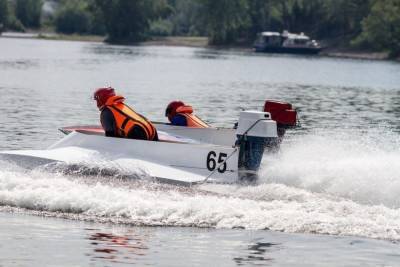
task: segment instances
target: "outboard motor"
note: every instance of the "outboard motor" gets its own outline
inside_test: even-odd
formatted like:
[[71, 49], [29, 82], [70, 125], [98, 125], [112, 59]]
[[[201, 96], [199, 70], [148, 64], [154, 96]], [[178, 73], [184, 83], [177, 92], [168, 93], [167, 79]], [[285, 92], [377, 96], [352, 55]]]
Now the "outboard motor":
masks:
[[239, 175], [241, 180], [253, 180], [257, 178], [257, 172], [260, 166], [264, 151], [268, 144], [278, 142], [277, 125], [275, 121], [271, 120], [271, 116], [270, 113], [257, 111], [244, 111], [240, 113], [238, 125], [236, 132], [237, 138], [237, 144], [240, 148], [238, 165], [239, 169]]
[[266, 100], [264, 106], [264, 112], [269, 112], [271, 115], [271, 119], [277, 122], [277, 127], [279, 140], [279, 144], [281, 142], [286, 131], [286, 129], [295, 127], [297, 124], [297, 111], [293, 109], [292, 105], [289, 103], [271, 100]]

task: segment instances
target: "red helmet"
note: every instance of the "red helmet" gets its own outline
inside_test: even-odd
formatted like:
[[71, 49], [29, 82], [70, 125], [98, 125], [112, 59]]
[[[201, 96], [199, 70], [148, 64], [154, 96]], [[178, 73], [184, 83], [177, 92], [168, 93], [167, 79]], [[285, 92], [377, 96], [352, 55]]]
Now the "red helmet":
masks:
[[97, 107], [100, 109], [102, 109], [109, 98], [116, 95], [115, 92], [115, 90], [111, 87], [107, 87], [109, 88], [101, 88], [97, 89], [94, 93], [94, 100], [98, 101], [97, 102]]
[[168, 105], [165, 112], [165, 116], [169, 118], [170, 121], [176, 114], [176, 111], [178, 107], [186, 105], [181, 101], [173, 101], [168, 104]]

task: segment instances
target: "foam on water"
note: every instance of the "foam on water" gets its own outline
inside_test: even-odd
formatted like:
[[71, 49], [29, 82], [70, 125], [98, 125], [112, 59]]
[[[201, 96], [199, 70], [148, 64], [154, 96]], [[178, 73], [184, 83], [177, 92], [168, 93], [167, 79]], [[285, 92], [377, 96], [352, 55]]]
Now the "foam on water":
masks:
[[303, 136], [298, 136], [289, 142], [283, 144], [281, 152], [278, 156], [271, 155], [264, 158], [261, 182], [272, 183], [281, 183], [286, 185], [304, 189], [312, 192], [327, 193], [331, 195], [343, 197], [360, 203], [374, 205], [382, 204], [389, 207], [400, 208], [400, 137], [398, 133], [394, 133], [383, 128], [368, 131], [354, 130], [336, 132], [332, 131], [319, 131]]
[[[58, 216], [62, 213], [65, 218], [135, 224], [140, 225], [186, 226], [226, 228], [265, 229], [290, 232], [332, 234], [337, 235], [352, 235], [383, 239], [400, 240], [400, 203], [397, 198], [400, 188], [399, 176], [400, 170], [400, 153], [398, 149], [399, 135], [381, 132], [353, 132], [349, 135], [346, 131], [339, 134], [320, 132], [296, 137], [283, 144], [281, 153], [276, 156], [268, 156], [264, 161], [263, 173], [259, 184], [250, 186], [234, 185], [208, 185], [184, 189], [172, 186], [156, 186], [152, 183], [140, 183], [135, 180], [122, 180], [112, 171], [106, 180], [101, 171], [97, 176], [87, 172], [73, 172], [73, 177], [64, 171], [51, 172], [43, 168], [30, 171], [23, 171], [8, 163], [0, 162], [0, 204], [3, 208], [10, 207], [26, 210], [45, 215]], [[93, 158], [94, 162], [114, 168], [119, 165], [122, 172], [135, 173], [142, 178], [147, 176], [140, 171], [128, 168], [129, 162], [112, 162], [108, 164], [97, 158]]]

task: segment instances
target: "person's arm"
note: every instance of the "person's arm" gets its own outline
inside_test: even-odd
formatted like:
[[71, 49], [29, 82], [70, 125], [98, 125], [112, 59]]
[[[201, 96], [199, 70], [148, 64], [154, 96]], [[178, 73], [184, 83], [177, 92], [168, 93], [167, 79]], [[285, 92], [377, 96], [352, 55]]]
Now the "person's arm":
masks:
[[180, 126], [187, 126], [187, 122], [186, 117], [180, 115], [176, 115], [176, 116], [172, 118], [171, 124], [173, 125]]
[[102, 126], [105, 132], [105, 136], [110, 137], [116, 137], [116, 129], [115, 120], [113, 115], [111, 111], [107, 108], [105, 108], [101, 113], [101, 120]]

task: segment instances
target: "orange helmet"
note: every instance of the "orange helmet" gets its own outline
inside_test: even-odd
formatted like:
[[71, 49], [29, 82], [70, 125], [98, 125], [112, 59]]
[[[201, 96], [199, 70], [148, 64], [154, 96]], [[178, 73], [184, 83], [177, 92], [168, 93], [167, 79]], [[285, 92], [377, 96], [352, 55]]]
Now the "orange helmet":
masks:
[[182, 101], [173, 101], [168, 104], [168, 105], [165, 112], [165, 116], [171, 121], [174, 116], [175, 116], [177, 112], [176, 113], [177, 108], [178, 108], [185, 105]]
[[115, 90], [111, 87], [107, 87], [109, 88], [98, 88], [94, 93], [94, 101], [95, 99], [97, 103], [97, 107], [101, 110], [102, 109], [109, 98], [116, 95], [115, 92]]

